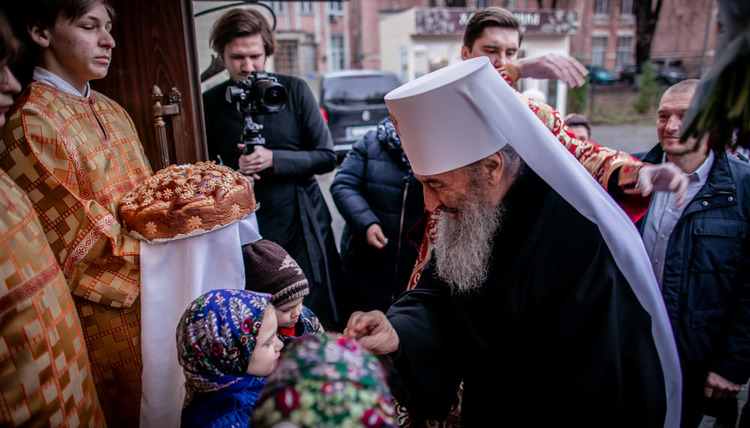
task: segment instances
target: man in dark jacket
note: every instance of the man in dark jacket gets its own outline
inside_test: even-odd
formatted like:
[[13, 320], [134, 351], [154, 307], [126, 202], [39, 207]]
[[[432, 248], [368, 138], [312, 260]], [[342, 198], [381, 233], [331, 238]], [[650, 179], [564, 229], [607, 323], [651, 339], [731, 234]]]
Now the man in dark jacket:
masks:
[[708, 150], [706, 138], [699, 140], [692, 138], [680, 143], [680, 131], [683, 117], [698, 86], [699, 80], [687, 80], [670, 87], [664, 94], [659, 105], [657, 125], [659, 144], [641, 159], [654, 164], [669, 161], [679, 166], [689, 178], [687, 202], [676, 208], [672, 195], [662, 192], [655, 193], [646, 216], [639, 224], [645, 245], [665, 301], [679, 350], [683, 376], [683, 427], [697, 427], [703, 415], [736, 417], [737, 407], [735, 397], [750, 375], [750, 241], [747, 234], [750, 229], [750, 165], [718, 151]]
[[378, 124], [377, 130], [369, 132], [355, 144], [344, 160], [331, 185], [331, 195], [340, 213], [346, 221], [341, 240], [341, 257], [349, 310], [386, 310], [399, 294], [406, 289], [417, 255], [416, 247], [407, 239], [407, 232], [417, 222], [424, 212], [423, 195], [421, 185], [412, 173], [410, 165], [402, 149], [400, 140], [390, 119], [386, 118]]
[[229, 72], [231, 79], [204, 93], [203, 97], [209, 156], [213, 160], [221, 160], [226, 165], [255, 178], [254, 193], [260, 205], [257, 214], [260, 232], [263, 237], [280, 245], [296, 260], [310, 281], [310, 293], [304, 302], [320, 319], [326, 329], [337, 329], [337, 311], [334, 294], [340, 275], [340, 263], [331, 226], [331, 216], [314, 175], [330, 172], [337, 165], [331, 136], [311, 91], [305, 82], [296, 77], [270, 73], [286, 88], [288, 99], [285, 107], [277, 113], [251, 116], [253, 121], [263, 126], [260, 135], [266, 140], [266, 145], [256, 145], [251, 153], [244, 154], [240, 143], [245, 125], [244, 117], [234, 105], [226, 101], [226, 89], [240, 78], [247, 78], [254, 71], [263, 71], [267, 58], [275, 53], [275, 37], [265, 17], [255, 10], [232, 9], [221, 17], [215, 24], [210, 37], [212, 46]]

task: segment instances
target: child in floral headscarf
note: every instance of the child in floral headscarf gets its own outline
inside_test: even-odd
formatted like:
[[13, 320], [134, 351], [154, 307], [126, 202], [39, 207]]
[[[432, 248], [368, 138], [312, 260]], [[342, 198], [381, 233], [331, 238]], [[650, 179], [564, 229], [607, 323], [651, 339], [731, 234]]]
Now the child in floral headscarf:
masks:
[[275, 367], [283, 344], [276, 336], [277, 323], [270, 295], [243, 290], [215, 290], [202, 295], [190, 304], [183, 315], [177, 328], [178, 359], [183, 368], [186, 379], [186, 396], [181, 421], [181, 427], [249, 427], [253, 409], [267, 376]]
[[271, 427], [283, 422], [299, 427], [395, 427], [392, 402], [381, 364], [374, 356], [363, 350], [355, 340], [332, 333], [322, 333], [303, 337], [286, 345], [277, 369], [270, 375], [260, 397], [253, 420], [253, 427]]

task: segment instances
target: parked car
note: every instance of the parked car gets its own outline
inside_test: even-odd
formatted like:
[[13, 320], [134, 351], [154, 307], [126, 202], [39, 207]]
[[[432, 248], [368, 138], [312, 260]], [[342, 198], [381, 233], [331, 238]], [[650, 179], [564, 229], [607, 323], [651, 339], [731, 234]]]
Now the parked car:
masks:
[[[652, 65], [657, 74], [657, 83], [663, 85], [672, 85], [685, 79], [684, 73], [678, 68], [669, 66], [665, 66], [654, 62]], [[631, 65], [626, 67], [621, 71], [619, 79], [620, 82], [628, 84], [634, 84], [637, 76], [641, 74], [641, 70], [639, 66], [635, 65]]]
[[353, 143], [362, 137], [367, 132], [376, 128], [378, 122], [389, 115], [384, 99], [385, 94], [396, 88], [401, 84], [395, 73], [377, 70], [344, 70], [323, 73], [310, 83], [311, 87], [317, 96], [323, 115], [326, 120], [333, 139], [335, 149], [341, 159], [351, 147]]
[[592, 83], [603, 84], [612, 84], [616, 82], [616, 77], [614, 73], [599, 66], [588, 65], [587, 68], [589, 72], [590, 80]]

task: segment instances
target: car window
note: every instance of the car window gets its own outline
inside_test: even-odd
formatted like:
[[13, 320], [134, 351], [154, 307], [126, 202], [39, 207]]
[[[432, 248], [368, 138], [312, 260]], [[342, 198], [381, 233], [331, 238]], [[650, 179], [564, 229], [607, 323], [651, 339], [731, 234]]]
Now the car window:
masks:
[[349, 76], [347, 77], [339, 77], [327, 79], [324, 85], [324, 91], [323, 100], [327, 103], [341, 105], [363, 105], [383, 104], [385, 95], [392, 90], [399, 86], [398, 80], [385, 76]]

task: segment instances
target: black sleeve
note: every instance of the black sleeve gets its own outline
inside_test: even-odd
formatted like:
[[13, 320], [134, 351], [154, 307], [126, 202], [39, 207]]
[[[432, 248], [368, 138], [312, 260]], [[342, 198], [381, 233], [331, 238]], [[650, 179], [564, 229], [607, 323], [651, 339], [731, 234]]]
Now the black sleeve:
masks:
[[367, 142], [369, 138], [374, 138], [375, 131], [370, 131], [366, 136], [355, 143], [344, 159], [334, 179], [330, 189], [332, 197], [338, 210], [346, 222], [353, 230], [356, 236], [364, 237], [367, 227], [374, 223], [379, 223], [379, 219], [373, 211], [363, 194], [365, 186], [367, 164], [368, 160], [367, 149]]
[[428, 265], [417, 289], [405, 292], [389, 309], [387, 315], [398, 334], [400, 341], [399, 351], [394, 355], [393, 369], [389, 376], [389, 383], [395, 398], [408, 409], [411, 416], [418, 420], [429, 419], [443, 419], [448, 413], [455, 400], [461, 378], [460, 369], [463, 365], [455, 346], [456, 333], [453, 328], [450, 295], [446, 289], [440, 289]]
[[296, 79], [294, 86], [289, 95], [295, 97], [298, 104], [298, 109], [295, 113], [300, 127], [302, 128], [300, 146], [300, 150], [273, 149], [274, 164], [273, 173], [276, 178], [291, 177], [308, 177], [315, 174], [322, 174], [332, 171], [336, 166], [337, 161], [331, 136], [317, 103], [308, 85], [300, 79]]
[[619, 178], [620, 168], [617, 168], [610, 176], [607, 185], [607, 191], [612, 198], [616, 201], [623, 199], [626, 195], [623, 189], [619, 184]]

